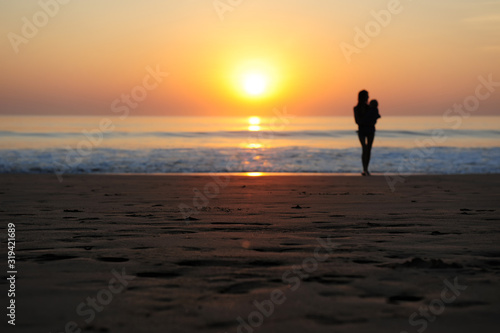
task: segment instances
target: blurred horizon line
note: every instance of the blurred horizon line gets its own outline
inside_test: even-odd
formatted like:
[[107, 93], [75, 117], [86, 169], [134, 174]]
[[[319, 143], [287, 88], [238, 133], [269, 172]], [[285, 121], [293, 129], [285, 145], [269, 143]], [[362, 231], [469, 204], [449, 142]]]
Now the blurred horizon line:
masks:
[[[242, 115], [236, 116], [230, 115], [226, 116], [216, 115], [164, 115], [149, 115], [145, 114], [143, 115], [130, 115], [126, 118], [248, 118], [253, 116], [257, 116], [261, 118], [267, 118], [272, 117], [271, 115], [267, 116], [256, 114]], [[0, 114], [0, 117], [63, 117], [86, 118], [115, 117], [121, 117], [117, 114], [82, 115], [68, 114]], [[434, 115], [418, 114], [414, 115], [410, 114], [404, 115], [383, 115], [383, 118], [442, 118], [444, 115]], [[294, 117], [299, 118], [352, 118], [354, 115], [293, 115]], [[500, 115], [490, 114], [479, 114], [475, 115], [471, 115], [471, 117], [500, 117]]]

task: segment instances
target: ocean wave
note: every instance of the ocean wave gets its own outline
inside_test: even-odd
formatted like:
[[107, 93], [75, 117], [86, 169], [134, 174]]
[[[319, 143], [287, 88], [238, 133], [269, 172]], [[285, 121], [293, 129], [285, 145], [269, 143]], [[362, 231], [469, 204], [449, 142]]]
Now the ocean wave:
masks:
[[[207, 148], [191, 149], [164, 149], [134, 150], [99, 148], [84, 156], [73, 150], [59, 149], [40, 149], [0, 150], [0, 173], [25, 173], [29, 174], [48, 173], [80, 174], [107, 173], [113, 174], [132, 173], [195, 173], [218, 172], [276, 172], [299, 173], [358, 173], [360, 169], [360, 148], [332, 149], [300, 147], [253, 149], [232, 148], [211, 149]], [[371, 172], [386, 173], [465, 174], [500, 173], [500, 148], [472, 148], [436, 147], [424, 149], [408, 148], [376, 147], [372, 153]]]

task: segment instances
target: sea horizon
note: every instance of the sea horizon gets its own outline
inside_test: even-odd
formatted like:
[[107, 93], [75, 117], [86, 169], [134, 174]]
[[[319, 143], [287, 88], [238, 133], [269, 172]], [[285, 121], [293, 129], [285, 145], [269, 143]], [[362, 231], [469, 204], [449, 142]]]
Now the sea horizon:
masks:
[[[183, 117], [173, 116], [157, 117], [77, 116], [44, 116], [39, 117], [3, 116], [0, 128], [0, 173], [126, 174], [271, 173], [304, 174], [359, 174], [359, 161], [360, 149], [353, 117], [345, 116], [315, 117], [292, 117], [280, 119], [276, 117]], [[431, 116], [384, 116], [378, 122], [372, 157], [372, 171], [376, 174], [476, 174], [500, 172], [500, 116], [471, 117], [466, 119]]]

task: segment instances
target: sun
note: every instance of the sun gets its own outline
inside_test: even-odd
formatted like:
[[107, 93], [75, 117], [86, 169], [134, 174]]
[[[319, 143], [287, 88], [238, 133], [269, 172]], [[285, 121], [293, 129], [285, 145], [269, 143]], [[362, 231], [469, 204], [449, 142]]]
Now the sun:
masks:
[[269, 80], [267, 76], [262, 73], [252, 72], [253, 73], [248, 73], [243, 76], [243, 89], [248, 95], [256, 97], [265, 94], [268, 88]]
[[248, 119], [250, 125], [260, 125], [261, 121], [260, 117], [254, 116], [253, 116]]
[[241, 60], [234, 64], [233, 70], [228, 75], [229, 80], [227, 81], [228, 85], [235, 94], [237, 96], [247, 102], [253, 102], [258, 103], [265, 100], [271, 99], [279, 91], [280, 77], [278, 69], [273, 62], [273, 59], [256, 59]]

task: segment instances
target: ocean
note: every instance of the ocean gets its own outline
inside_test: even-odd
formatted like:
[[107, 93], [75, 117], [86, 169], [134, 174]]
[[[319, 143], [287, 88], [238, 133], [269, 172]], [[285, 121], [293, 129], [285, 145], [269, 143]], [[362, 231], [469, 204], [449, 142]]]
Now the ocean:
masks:
[[[114, 117], [0, 116], [0, 173], [110, 174], [221, 173], [316, 173], [357, 174], [361, 171], [360, 146], [353, 117], [297, 117], [277, 115], [259, 118], [237, 117]], [[374, 174], [471, 174], [500, 173], [500, 117], [477, 117], [468, 118], [422, 117], [384, 117], [378, 121], [370, 168]]]

